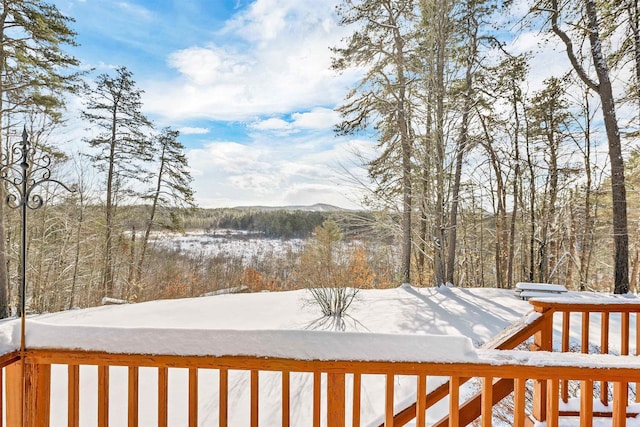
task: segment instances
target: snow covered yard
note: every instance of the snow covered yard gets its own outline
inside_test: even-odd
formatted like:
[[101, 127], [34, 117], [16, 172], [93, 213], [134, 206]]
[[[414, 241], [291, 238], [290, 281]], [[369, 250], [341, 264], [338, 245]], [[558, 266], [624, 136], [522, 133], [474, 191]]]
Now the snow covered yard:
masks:
[[[511, 290], [446, 288], [417, 288], [403, 286], [395, 289], [361, 291], [348, 316], [341, 319], [321, 316], [319, 309], [310, 303], [307, 291], [224, 295], [103, 307], [35, 316], [27, 322], [27, 347], [32, 348], [63, 348], [128, 353], [180, 355], [246, 355], [279, 357], [306, 360], [323, 360], [468, 361], [483, 356], [483, 351], [475, 349], [529, 312], [532, 305], [517, 298]], [[260, 426], [281, 425], [281, 373], [260, 372]], [[229, 426], [249, 425], [250, 372], [229, 371]], [[312, 424], [313, 374], [293, 373], [291, 379], [292, 426], [304, 426]], [[188, 370], [169, 368], [169, 426], [185, 426], [188, 413]], [[380, 417], [384, 406], [385, 376], [367, 375], [362, 378], [362, 425], [375, 425], [385, 420]], [[201, 369], [198, 377], [200, 425], [217, 425], [218, 371]], [[140, 426], [157, 425], [158, 401], [158, 376], [156, 368], [140, 368]], [[127, 367], [115, 367], [110, 369], [110, 425], [126, 425], [127, 403]], [[97, 367], [83, 366], [80, 373], [81, 426], [97, 425]], [[66, 425], [67, 369], [63, 366], [54, 366], [52, 377], [52, 425]], [[396, 409], [403, 409], [415, 399], [415, 377], [396, 376], [394, 392]], [[0, 327], [0, 349], [17, 349], [18, 321], [5, 321]], [[447, 409], [442, 403], [429, 411], [429, 419], [438, 419]], [[442, 379], [429, 376], [429, 389], [438, 386]], [[537, 363], [529, 353], [522, 356], [523, 363]], [[350, 402], [351, 376], [347, 375], [347, 402]], [[591, 295], [571, 295], [575, 299], [595, 297]], [[472, 392], [470, 386], [463, 390], [463, 394]], [[612, 325], [620, 320], [612, 317]]]

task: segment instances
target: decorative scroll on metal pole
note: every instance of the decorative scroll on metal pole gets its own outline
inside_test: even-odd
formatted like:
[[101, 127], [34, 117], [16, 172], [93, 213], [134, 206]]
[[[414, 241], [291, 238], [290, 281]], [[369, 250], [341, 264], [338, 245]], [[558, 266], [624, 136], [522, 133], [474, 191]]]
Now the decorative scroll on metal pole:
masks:
[[5, 187], [7, 192], [6, 201], [7, 205], [13, 209], [21, 208], [21, 243], [20, 304], [21, 334], [20, 351], [24, 353], [26, 334], [26, 280], [27, 258], [27, 209], [36, 210], [43, 206], [45, 200], [40, 194], [33, 192], [39, 187], [48, 183], [55, 183], [70, 192], [74, 191], [56, 179], [52, 179], [50, 170], [51, 158], [46, 153], [37, 158], [34, 149], [28, 139], [29, 138], [25, 127], [22, 134], [22, 141], [14, 143], [9, 152], [2, 155], [0, 170], [0, 179], [5, 182]]

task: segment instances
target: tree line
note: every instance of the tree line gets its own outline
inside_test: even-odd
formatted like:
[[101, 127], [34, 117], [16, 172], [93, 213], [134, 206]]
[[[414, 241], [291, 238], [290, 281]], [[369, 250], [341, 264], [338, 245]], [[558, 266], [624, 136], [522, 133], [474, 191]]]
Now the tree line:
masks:
[[182, 226], [188, 230], [205, 230], [212, 233], [219, 233], [225, 230], [240, 230], [270, 238], [278, 238], [287, 239], [296, 238], [305, 239], [313, 236], [316, 229], [329, 219], [336, 221], [339, 225], [344, 236], [349, 239], [372, 238], [377, 234], [371, 227], [375, 214], [367, 211], [338, 211], [334, 212], [280, 209], [268, 210], [257, 208], [217, 208], [213, 209], [198, 208], [181, 211]]

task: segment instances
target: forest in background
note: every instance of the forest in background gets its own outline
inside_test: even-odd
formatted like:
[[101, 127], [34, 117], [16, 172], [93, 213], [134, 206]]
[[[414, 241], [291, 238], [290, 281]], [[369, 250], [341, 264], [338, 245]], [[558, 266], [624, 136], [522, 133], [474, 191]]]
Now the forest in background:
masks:
[[[343, 120], [335, 126], [338, 136], [364, 135], [377, 141], [374, 157], [353, 153], [367, 173], [365, 212], [337, 212], [325, 217], [316, 213], [195, 209], [189, 171], [179, 133], [171, 128], [157, 129], [146, 116], [133, 74], [123, 66], [91, 79], [79, 69], [78, 61], [64, 52], [75, 41], [69, 18], [44, 2], [5, 1], [2, 48], [7, 60], [0, 62], [0, 123], [3, 164], [15, 162], [18, 151], [12, 148], [23, 128], [31, 145], [26, 169], [32, 173], [41, 153], [50, 156], [53, 177], [76, 189], [70, 194], [52, 183], [38, 188], [46, 204], [30, 214], [28, 233], [28, 309], [37, 312], [99, 305], [103, 297], [135, 301], [200, 295], [241, 285], [250, 290], [278, 290], [320, 286], [385, 287], [407, 282], [421, 286], [443, 285], [512, 287], [518, 280], [560, 283], [571, 289], [624, 292], [637, 289], [640, 266], [639, 152], [637, 148], [640, 96], [640, 13], [637, 2], [605, 0], [596, 2], [542, 0], [533, 4], [519, 24], [565, 47], [572, 72], [546, 79], [538, 89], [528, 87], [532, 55], [508, 52], [513, 35], [496, 26], [513, 2], [481, 0], [344, 0], [337, 12], [342, 24], [355, 30], [340, 46], [333, 47], [335, 71], [363, 68], [363, 78], [338, 108]], [[264, 233], [265, 238], [308, 238], [305, 250], [247, 265], [234, 257], [195, 257], [153, 246], [151, 236], [160, 231], [180, 232], [189, 229], [236, 228]], [[0, 318], [17, 308], [20, 277], [20, 226], [17, 212], [0, 205]], [[52, 135], [65, 121], [64, 101], [69, 94], [83, 97], [82, 119], [92, 130], [83, 156], [63, 152]], [[15, 181], [3, 167], [4, 191], [14, 195]]]

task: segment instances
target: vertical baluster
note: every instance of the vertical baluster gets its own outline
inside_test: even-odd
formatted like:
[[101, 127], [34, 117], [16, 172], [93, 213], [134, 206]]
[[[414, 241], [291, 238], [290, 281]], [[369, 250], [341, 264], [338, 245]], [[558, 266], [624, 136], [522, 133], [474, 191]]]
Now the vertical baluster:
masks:
[[592, 427], [593, 423], [593, 381], [587, 380], [581, 381], [580, 392], [580, 427]]
[[590, 312], [582, 312], [582, 328], [581, 345], [581, 349], [582, 353], [587, 354], [589, 353], [589, 336], [590, 316]]
[[361, 373], [353, 373], [353, 400], [352, 427], [360, 427], [361, 421]]
[[[609, 354], [609, 328], [610, 312], [601, 312], [601, 354]], [[609, 401], [608, 394], [608, 381], [600, 381], [600, 401], [604, 404], [602, 405], [608, 406]]]
[[128, 367], [128, 427], [138, 427], [139, 423], [139, 367], [135, 366]]
[[547, 402], [547, 427], [558, 427], [559, 409], [559, 380], [555, 379], [550, 379], [552, 380], [547, 380], [547, 387], [548, 385], [547, 394], [548, 399]]
[[68, 391], [68, 427], [79, 427], [79, 373], [80, 367], [77, 365], [68, 365], [68, 383], [67, 387]]
[[385, 427], [393, 427], [394, 407], [394, 383], [395, 377], [391, 374], [386, 374], [386, 384], [385, 407]]
[[493, 389], [493, 378], [489, 377], [484, 377], [482, 380], [481, 412], [482, 418], [482, 427], [492, 427], [492, 419], [493, 395], [492, 397]]
[[417, 378], [416, 410], [416, 427], [426, 427], [426, 393], [427, 379], [426, 375], [419, 374]]
[[219, 427], [227, 427], [228, 423], [228, 369], [220, 369], [219, 374]]
[[281, 372], [282, 378], [282, 427], [290, 427], [290, 372], [286, 371]]
[[629, 355], [629, 348], [630, 328], [630, 324], [629, 320], [630, 314], [627, 312], [623, 312], [621, 315], [621, 355]]
[[587, 354], [589, 353], [589, 346], [590, 324], [590, 312], [582, 312], [582, 328], [581, 349], [582, 353]]
[[189, 371], [189, 427], [196, 427], [198, 424], [198, 368], [190, 368]]
[[569, 352], [569, 342], [570, 320], [570, 312], [563, 312], [562, 315], [562, 352]]
[[109, 423], [109, 366], [98, 366], [98, 427], [108, 427]]
[[321, 372], [314, 372], [313, 375], [313, 427], [320, 427], [321, 411]]
[[514, 378], [514, 427], [525, 427], [525, 420], [526, 416], [525, 411], [526, 403], [525, 399], [526, 389], [526, 379], [522, 378]]
[[[569, 342], [570, 320], [570, 312], [562, 312], [562, 352], [569, 352]], [[565, 403], [568, 402], [569, 393], [568, 388], [568, 380], [561, 380], [561, 392], [562, 398]]]
[[459, 397], [460, 377], [450, 377], [449, 386], [449, 426], [459, 426]]
[[255, 370], [251, 370], [251, 416], [250, 414], [251, 419], [250, 423], [251, 427], [258, 427], [259, 413], [259, 371]]
[[168, 368], [158, 368], [158, 427], [167, 427], [168, 419]]

